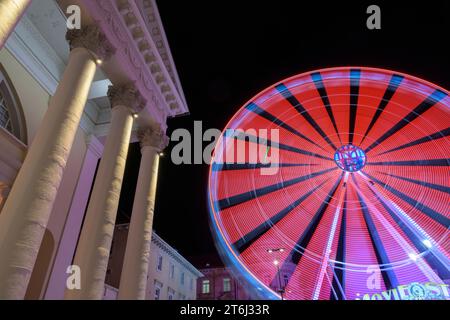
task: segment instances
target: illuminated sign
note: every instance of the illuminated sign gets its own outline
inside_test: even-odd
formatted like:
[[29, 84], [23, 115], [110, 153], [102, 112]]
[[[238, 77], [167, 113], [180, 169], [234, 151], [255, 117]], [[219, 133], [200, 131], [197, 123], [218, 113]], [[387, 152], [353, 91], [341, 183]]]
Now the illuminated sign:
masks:
[[[362, 300], [449, 300], [450, 298], [447, 284], [440, 284], [431, 282], [423, 283], [423, 284], [416, 282], [407, 285], [401, 285], [393, 289], [384, 291], [380, 293], [369, 294], [365, 294], [362, 298]], [[361, 300], [359, 297], [355, 300]]]

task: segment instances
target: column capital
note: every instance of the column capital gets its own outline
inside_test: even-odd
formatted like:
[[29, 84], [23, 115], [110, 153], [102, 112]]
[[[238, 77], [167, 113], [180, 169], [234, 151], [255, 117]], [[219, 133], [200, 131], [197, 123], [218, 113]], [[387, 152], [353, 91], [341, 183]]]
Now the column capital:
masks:
[[146, 104], [146, 100], [142, 96], [133, 83], [128, 83], [124, 85], [115, 85], [109, 86], [108, 92], [107, 94], [111, 104], [112, 109], [113, 108], [120, 105], [129, 108], [133, 112], [138, 113], [144, 108]]
[[158, 129], [150, 128], [143, 128], [138, 130], [138, 137], [140, 141], [141, 148], [146, 147], [151, 147], [156, 148], [159, 152], [163, 150], [168, 146], [169, 142], [169, 138], [165, 134], [163, 130], [159, 128]]
[[93, 25], [83, 26], [81, 29], [72, 29], [67, 31], [66, 35], [66, 39], [68, 42], [71, 50], [80, 47], [84, 48], [88, 50], [93, 53], [96, 57], [102, 60], [107, 60], [115, 53], [115, 49], [106, 37], [100, 30], [97, 26]]

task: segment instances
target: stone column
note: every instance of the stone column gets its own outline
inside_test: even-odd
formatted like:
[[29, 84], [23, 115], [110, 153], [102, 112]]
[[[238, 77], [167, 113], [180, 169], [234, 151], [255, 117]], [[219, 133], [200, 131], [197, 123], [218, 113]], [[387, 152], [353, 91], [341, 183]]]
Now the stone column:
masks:
[[31, 2], [31, 0], [2, 0], [0, 3], [0, 18], [1, 16], [0, 25], [0, 49], [2, 49], [7, 40], [9, 36], [24, 13], [26, 9]]
[[104, 291], [104, 284], [119, 201], [120, 193], [133, 123], [133, 114], [140, 111], [144, 107], [145, 102], [138, 92], [130, 85], [116, 87], [110, 87], [108, 95], [111, 101], [112, 111], [112, 120], [104, 149], [104, 153], [100, 163], [87, 211], [80, 239], [75, 256], [74, 265], [80, 266], [81, 274], [81, 289], [66, 290], [65, 299], [101, 299]]
[[90, 135], [86, 138], [87, 148], [82, 168], [79, 177], [76, 189], [74, 193], [72, 202], [65, 224], [63, 233], [59, 243], [57, 252], [45, 295], [45, 300], [62, 300], [64, 296], [66, 285], [66, 281], [69, 276], [67, 269], [72, 263], [74, 256], [86, 209], [98, 161], [103, 153], [103, 145], [94, 135]]
[[94, 27], [87, 27], [83, 29], [68, 31], [67, 38], [71, 46], [71, 51], [68, 63], [54, 96], [50, 100], [48, 109], [20, 170], [0, 216], [0, 299], [23, 299], [56, 196], [79, 123], [96, 69], [96, 63], [100, 59], [107, 59], [112, 51], [105, 37]]
[[118, 299], [137, 300], [137, 299], [144, 300], [146, 295], [147, 277], [152, 233], [152, 229], [158, 173], [159, 153], [168, 145], [168, 139], [161, 130], [148, 129], [139, 132], [139, 136], [141, 144], [141, 151], [142, 155], [136, 191], [133, 206], [129, 231], [121, 276]]

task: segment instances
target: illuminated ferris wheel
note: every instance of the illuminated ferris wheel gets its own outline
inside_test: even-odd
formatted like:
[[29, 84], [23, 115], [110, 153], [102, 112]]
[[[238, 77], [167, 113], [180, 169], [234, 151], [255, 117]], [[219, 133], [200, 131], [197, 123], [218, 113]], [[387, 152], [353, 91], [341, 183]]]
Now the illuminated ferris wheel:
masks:
[[262, 297], [276, 299], [355, 299], [412, 284], [411, 293], [402, 293], [401, 298], [409, 298], [428, 284], [444, 285], [450, 280], [450, 242], [448, 237], [450, 224], [450, 99], [448, 91], [415, 77], [386, 70], [356, 67], [344, 67], [319, 70], [289, 78], [261, 92], [241, 108], [227, 125], [215, 149], [209, 180], [209, 195], [212, 223], [217, 243], [227, 260], [255, 289]]

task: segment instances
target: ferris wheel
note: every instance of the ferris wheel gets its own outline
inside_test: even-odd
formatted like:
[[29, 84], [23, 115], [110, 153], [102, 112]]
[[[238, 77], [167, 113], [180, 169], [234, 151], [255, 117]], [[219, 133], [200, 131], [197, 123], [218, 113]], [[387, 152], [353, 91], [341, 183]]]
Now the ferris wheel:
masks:
[[[450, 215], [450, 99], [448, 91], [433, 84], [405, 74], [381, 69], [358, 67], [342, 67], [325, 69], [301, 74], [282, 81], [258, 94], [242, 107], [228, 123], [215, 148], [209, 176], [209, 199], [212, 228], [220, 250], [235, 271], [244, 277], [261, 297], [273, 299], [358, 299], [368, 296], [382, 297], [381, 293], [395, 290], [396, 298], [412, 299], [414, 294], [429, 285], [444, 286], [450, 279], [450, 243], [449, 239]], [[408, 292], [398, 289], [409, 285], [415, 287]], [[430, 290], [439, 298], [438, 290]]]

